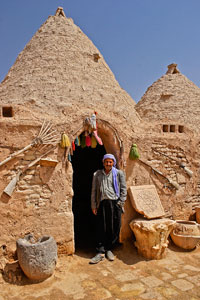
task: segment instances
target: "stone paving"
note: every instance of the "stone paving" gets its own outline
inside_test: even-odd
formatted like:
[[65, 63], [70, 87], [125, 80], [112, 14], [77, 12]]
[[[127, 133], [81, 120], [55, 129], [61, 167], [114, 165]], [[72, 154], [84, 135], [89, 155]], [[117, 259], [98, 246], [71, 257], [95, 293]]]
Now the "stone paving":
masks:
[[89, 260], [94, 253], [90, 251], [86, 252], [80, 251], [73, 256], [60, 256], [55, 273], [48, 279], [43, 282], [34, 284], [23, 278], [13, 283], [10, 276], [7, 277], [3, 276], [0, 279], [0, 300], [66, 300], [76, 300], [80, 299], [95, 300], [111, 299], [118, 300], [137, 300], [148, 299], [161, 300], [165, 299], [188, 300], [195, 300], [200, 299], [200, 248], [190, 251], [183, 251], [172, 245], [167, 250], [166, 257], [161, 260], [146, 260], [137, 254], [136, 249], [131, 245], [126, 246], [124, 245], [115, 250], [116, 258], [114, 262], [111, 262], [106, 259], [96, 265], [89, 265]]

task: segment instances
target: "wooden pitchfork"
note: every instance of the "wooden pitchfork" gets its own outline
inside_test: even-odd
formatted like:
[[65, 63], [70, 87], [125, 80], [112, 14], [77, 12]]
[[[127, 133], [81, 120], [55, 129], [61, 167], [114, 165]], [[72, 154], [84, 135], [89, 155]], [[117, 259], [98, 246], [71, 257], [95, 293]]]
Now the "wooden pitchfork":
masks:
[[38, 163], [41, 159], [42, 158], [52, 151], [53, 150], [56, 148], [54, 147], [50, 149], [49, 149], [39, 157], [34, 160], [29, 164], [26, 166], [15, 175], [15, 176], [9, 183], [6, 187], [3, 192], [9, 196], [11, 197], [12, 194], [16, 186], [18, 181], [19, 181], [20, 175], [25, 172], [25, 171], [33, 166]]
[[39, 134], [35, 137], [31, 143], [22, 149], [13, 153], [8, 157], [4, 160], [0, 162], [0, 167], [18, 155], [24, 152], [34, 146], [43, 145], [54, 145], [58, 143], [59, 139], [60, 138], [56, 135], [56, 131], [51, 129], [53, 125], [49, 122], [43, 121]]

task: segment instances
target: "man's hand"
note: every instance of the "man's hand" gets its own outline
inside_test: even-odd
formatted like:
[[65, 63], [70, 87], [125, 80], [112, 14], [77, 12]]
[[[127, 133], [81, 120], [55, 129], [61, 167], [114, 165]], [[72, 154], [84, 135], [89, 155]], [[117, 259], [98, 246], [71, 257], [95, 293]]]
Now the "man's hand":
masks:
[[92, 209], [93, 214], [96, 215], [97, 215], [97, 209], [95, 208], [96, 209]]

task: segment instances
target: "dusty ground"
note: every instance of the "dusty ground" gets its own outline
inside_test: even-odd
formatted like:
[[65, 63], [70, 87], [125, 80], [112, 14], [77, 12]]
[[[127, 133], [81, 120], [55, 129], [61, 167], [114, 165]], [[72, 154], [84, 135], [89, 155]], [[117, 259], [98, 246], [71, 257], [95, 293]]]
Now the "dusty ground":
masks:
[[133, 245], [119, 246], [115, 251], [116, 258], [114, 262], [110, 262], [105, 260], [96, 265], [89, 265], [89, 261], [94, 252], [90, 250], [84, 251], [79, 251], [73, 256], [61, 256], [59, 258], [55, 273], [48, 279], [43, 282], [37, 283], [32, 283], [28, 281], [14, 263], [7, 267], [6, 271], [0, 278], [0, 300], [65, 300], [90, 299], [94, 300], [113, 299], [117, 300], [122, 299], [130, 300], [135, 299], [139, 300], [146, 299], [153, 299], [158, 300], [162, 299], [191, 300], [195, 300], [200, 299], [200, 248], [190, 251], [186, 251], [179, 249], [171, 244], [167, 250], [166, 257], [161, 260], [146, 260], [138, 255]]

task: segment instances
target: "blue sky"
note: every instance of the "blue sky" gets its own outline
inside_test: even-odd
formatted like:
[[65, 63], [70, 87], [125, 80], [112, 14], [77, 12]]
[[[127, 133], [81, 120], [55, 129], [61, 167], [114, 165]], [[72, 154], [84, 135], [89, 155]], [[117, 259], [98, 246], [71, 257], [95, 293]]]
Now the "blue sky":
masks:
[[93, 42], [99, 50], [108, 64], [120, 84], [131, 96], [137, 103], [148, 87], [166, 72], [168, 64], [174, 62], [178, 64], [178, 69], [200, 88], [200, 19], [199, 15], [200, 9], [200, 0], [194, 0], [93, 0], [1, 0], [0, 5], [0, 82], [5, 77], [9, 69], [15, 61], [18, 55], [49, 15], [54, 15], [58, 6], [62, 6], [67, 17], [71, 17], [74, 21]]

